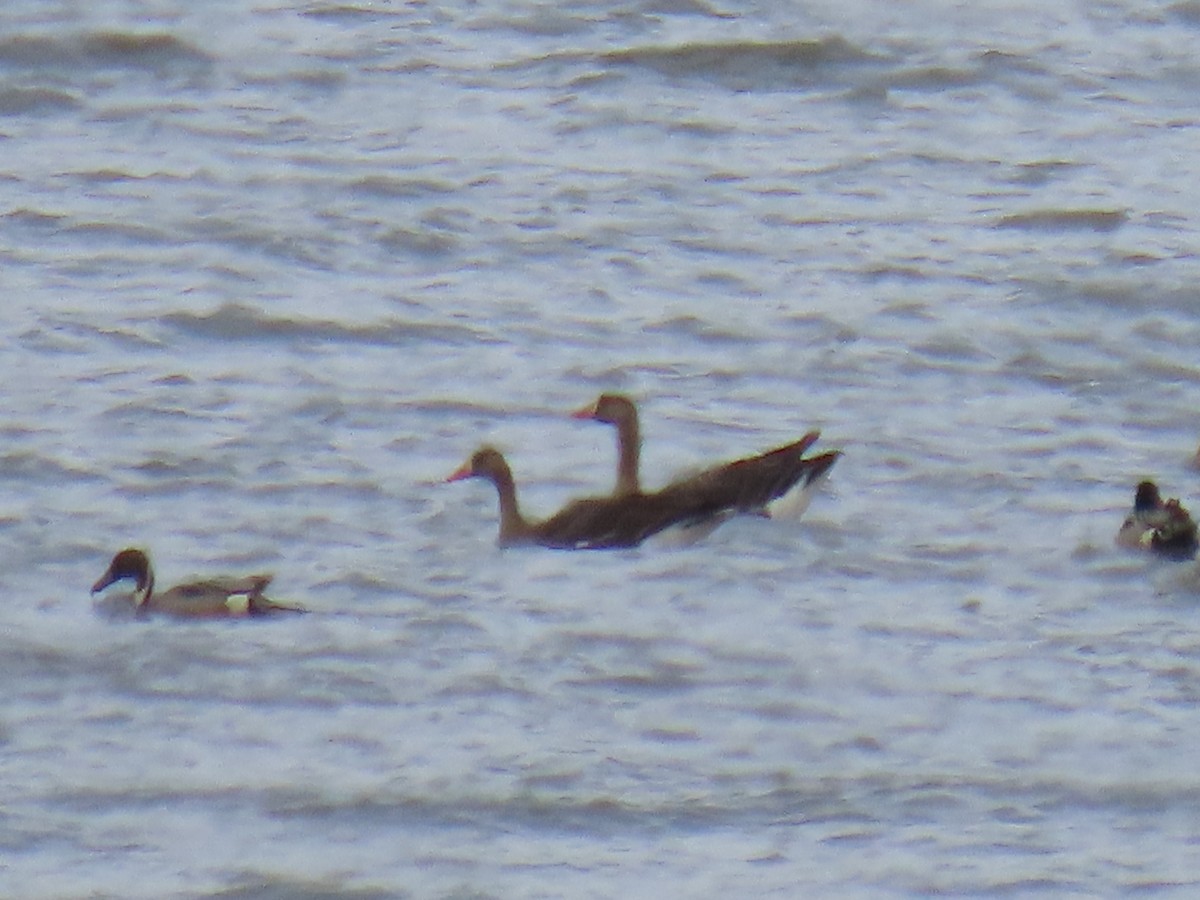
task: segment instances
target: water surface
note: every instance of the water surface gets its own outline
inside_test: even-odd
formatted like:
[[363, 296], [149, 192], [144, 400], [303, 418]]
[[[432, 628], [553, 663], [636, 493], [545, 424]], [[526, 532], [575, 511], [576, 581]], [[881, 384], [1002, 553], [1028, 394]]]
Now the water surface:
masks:
[[[1200, 574], [1117, 551], [1111, 539], [1143, 476], [1195, 506], [1200, 477], [1187, 463], [1200, 438], [1196, 140], [1200, 111], [1197, 4], [818, 4], [663, 2], [608, 4], [9, 3], [0, 14], [0, 260], [3, 264], [0, 549], [2, 553], [0, 894], [17, 897], [509, 897], [1072, 895], [1193, 895], [1198, 887]], [[506, 450], [532, 514], [612, 484], [612, 434], [567, 417], [602, 390], [627, 391], [642, 403], [645, 481], [790, 441], [812, 428], [846, 454], [801, 523], [735, 520], [698, 546], [587, 554], [495, 549], [495, 497], [483, 483], [440, 483], [483, 441]], [[119, 547], [150, 547], [162, 585], [198, 572], [274, 570], [276, 593], [314, 613], [270, 624], [115, 621], [94, 611], [86, 591]]]

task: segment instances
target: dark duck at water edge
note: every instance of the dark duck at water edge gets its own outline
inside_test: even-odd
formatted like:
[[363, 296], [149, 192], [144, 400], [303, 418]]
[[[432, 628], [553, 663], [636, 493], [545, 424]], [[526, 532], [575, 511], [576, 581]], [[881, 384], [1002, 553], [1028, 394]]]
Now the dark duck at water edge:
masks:
[[[798, 441], [758, 455], [711, 467], [695, 475], [674, 481], [661, 490], [659, 494], [690, 496], [734, 512], [797, 519], [807, 508], [817, 487], [841, 455], [840, 451], [831, 451], [808, 458], [802, 456], [819, 437], [819, 431], [811, 431]], [[616, 426], [618, 458], [614, 497], [643, 496], [639, 478], [640, 433], [638, 414], [634, 402], [624, 395], [605, 393], [590, 405], [572, 414], [574, 418], [592, 420]]]
[[287, 612], [298, 613], [306, 610], [270, 600], [263, 594], [272, 579], [272, 575], [255, 575], [238, 578], [216, 577], [175, 586], [161, 593], [155, 592], [153, 571], [147, 553], [138, 549], [128, 548], [117, 553], [104, 573], [91, 589], [93, 596], [122, 581], [132, 580], [135, 586], [129, 602], [137, 613], [157, 613], [188, 618], [248, 617]]
[[1198, 550], [1197, 527], [1190, 515], [1177, 499], [1163, 500], [1156, 484], [1151, 481], [1142, 481], [1136, 488], [1134, 506], [1124, 521], [1117, 535], [1117, 543], [1122, 546], [1151, 551], [1168, 558], [1184, 560], [1192, 558]]
[[520, 510], [513, 474], [503, 455], [493, 447], [482, 447], [469, 460], [448, 478], [448, 483], [474, 477], [490, 481], [498, 492], [500, 515], [498, 544], [502, 547], [521, 545], [538, 545], [555, 549], [607, 549], [635, 547], [650, 537], [673, 527], [715, 526], [730, 514], [730, 509], [704, 494], [666, 493], [642, 494], [614, 497], [587, 498], [572, 501], [556, 514], [542, 521], [529, 521]]

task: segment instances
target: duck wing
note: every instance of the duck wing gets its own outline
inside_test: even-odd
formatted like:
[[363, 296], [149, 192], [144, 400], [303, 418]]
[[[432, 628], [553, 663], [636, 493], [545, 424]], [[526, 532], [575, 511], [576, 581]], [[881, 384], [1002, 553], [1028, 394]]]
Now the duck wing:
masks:
[[762, 513], [773, 500], [778, 500], [798, 486], [804, 490], [828, 472], [841, 454], [837, 450], [806, 459], [803, 455], [820, 435], [812, 431], [800, 440], [764, 453], [711, 468], [691, 477], [671, 483], [659, 493], [682, 505], [692, 505], [698, 512], [732, 510], [743, 513]]

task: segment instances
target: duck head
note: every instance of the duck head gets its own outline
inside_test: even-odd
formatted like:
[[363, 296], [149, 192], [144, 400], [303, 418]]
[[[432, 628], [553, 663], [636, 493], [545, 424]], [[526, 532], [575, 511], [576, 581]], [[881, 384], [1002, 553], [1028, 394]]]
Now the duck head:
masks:
[[127, 579], [135, 579], [135, 604], [140, 607], [148, 600], [153, 589], [153, 576], [147, 554], [139, 549], [128, 548], [121, 551], [114, 556], [107, 570], [93, 586], [91, 590], [92, 595], [99, 593], [117, 582]]
[[1137, 485], [1135, 496], [1134, 511], [1140, 518], [1161, 511], [1164, 505], [1158, 488], [1154, 482], [1144, 481]]

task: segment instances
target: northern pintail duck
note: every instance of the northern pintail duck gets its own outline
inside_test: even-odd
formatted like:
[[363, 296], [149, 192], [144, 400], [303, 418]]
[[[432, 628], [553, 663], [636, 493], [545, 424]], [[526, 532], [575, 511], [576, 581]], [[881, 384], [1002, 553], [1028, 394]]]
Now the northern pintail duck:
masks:
[[1197, 526], [1187, 511], [1177, 499], [1162, 500], [1158, 487], [1152, 481], [1143, 481], [1137, 486], [1133, 508], [1122, 524], [1117, 536], [1118, 544], [1132, 548], [1149, 550], [1170, 558], [1187, 559], [1195, 555], [1198, 549]]
[[[758, 455], [715, 466], [671, 483], [658, 493], [675, 492], [695, 498], [705, 497], [709, 503], [736, 512], [798, 519], [807, 508], [817, 487], [841, 455], [837, 450], [806, 458], [802, 456], [819, 437], [819, 431], [811, 431], [798, 441]], [[638, 414], [634, 402], [622, 394], [601, 394], [594, 403], [572, 414], [574, 418], [598, 421], [616, 426], [618, 451], [617, 474], [613, 497], [626, 497], [642, 494], [639, 473], [640, 435]]]
[[691, 495], [681, 492], [662, 492], [615, 497], [584, 498], [572, 501], [556, 514], [542, 521], [529, 521], [521, 512], [511, 469], [502, 454], [494, 448], [484, 446], [446, 480], [450, 482], [476, 477], [490, 481], [498, 492], [500, 515], [498, 544], [502, 547], [524, 544], [533, 544], [558, 549], [605, 549], [634, 547], [653, 535], [673, 527], [691, 527], [703, 522], [717, 523], [730, 512], [729, 508], [702, 494]]
[[154, 591], [154, 575], [147, 554], [141, 550], [129, 548], [121, 551], [114, 556], [108, 568], [90, 591], [94, 595], [123, 580], [130, 579], [136, 583], [130, 600], [138, 613], [156, 612], [180, 617], [201, 618], [258, 616], [279, 612], [305, 612], [301, 608], [278, 603], [262, 595], [271, 581], [272, 575], [254, 575], [241, 578], [219, 577], [178, 585], [160, 593]]

